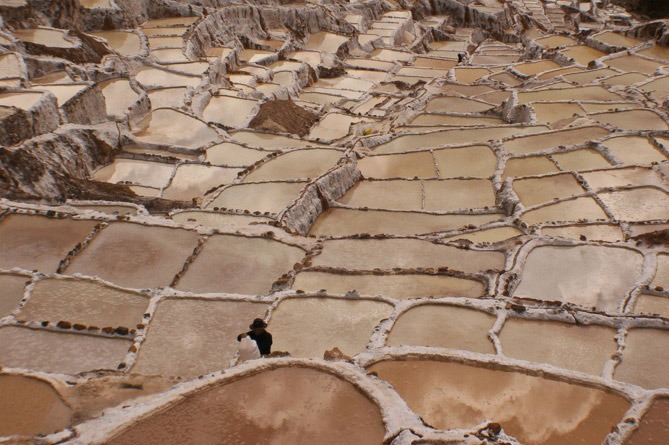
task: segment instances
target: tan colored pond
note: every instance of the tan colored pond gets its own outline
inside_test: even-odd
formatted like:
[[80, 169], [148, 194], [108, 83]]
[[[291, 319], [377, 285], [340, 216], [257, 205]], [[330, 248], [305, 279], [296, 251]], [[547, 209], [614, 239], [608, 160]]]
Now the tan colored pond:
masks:
[[665, 65], [665, 63], [656, 62], [636, 56], [627, 55], [627, 56], [618, 57], [606, 60], [605, 63], [609, 66], [627, 72], [639, 72], [651, 75], [657, 71], [659, 67]]
[[625, 110], [612, 113], [595, 114], [589, 116], [594, 120], [601, 123], [615, 126], [617, 128], [625, 130], [667, 130], [669, 127], [663, 118], [651, 110]]
[[290, 271], [295, 263], [302, 261], [305, 253], [302, 249], [271, 240], [260, 238], [250, 238], [225, 235], [216, 235], [209, 238], [200, 253], [177, 284], [176, 288], [189, 292], [200, 293], [232, 293], [265, 295], [269, 293], [273, 283], [285, 273]]
[[148, 38], [149, 45], [152, 50], [162, 48], [174, 48], [181, 49], [184, 43], [184, 40], [182, 36], [152, 36]]
[[603, 127], [581, 127], [583, 128], [570, 129], [547, 133], [539, 135], [527, 136], [518, 138], [504, 142], [504, 146], [506, 150], [513, 154], [527, 154], [552, 149], [562, 145], [563, 146], [578, 145], [601, 138], [611, 133]]
[[78, 38], [71, 36], [64, 30], [51, 28], [41, 28], [21, 29], [14, 30], [12, 33], [16, 38], [24, 42], [28, 42], [43, 45], [47, 47], [60, 48], [74, 48], [81, 45], [81, 43]]
[[336, 165], [337, 161], [341, 158], [343, 153], [337, 150], [321, 149], [311, 149], [294, 151], [280, 156], [271, 160], [249, 174], [245, 177], [244, 181], [247, 182], [269, 180], [280, 180], [298, 178], [315, 178], [317, 177]]
[[0, 424], [0, 436], [33, 436], [38, 434], [47, 435], [69, 427], [72, 411], [52, 385], [45, 381], [34, 378], [18, 375], [0, 374], [0, 398], [3, 402], [0, 406], [0, 416], [3, 420]]
[[665, 318], [669, 318], [669, 298], [642, 294], [638, 296], [634, 309], [634, 313], [645, 314], [656, 314]]
[[656, 44], [647, 48], [635, 52], [637, 54], [645, 56], [663, 60], [665, 61], [669, 61], [669, 48], [662, 46]]
[[428, 149], [448, 145], [482, 143], [491, 140], [501, 139], [509, 136], [535, 133], [539, 131], [545, 130], [545, 127], [488, 127], [490, 128], [470, 129], [453, 129], [434, 132], [423, 134], [411, 134], [399, 136], [385, 143], [381, 144], [374, 149], [375, 153], [382, 154], [406, 152], [418, 149]]
[[145, 161], [119, 158], [115, 159], [113, 163], [101, 168], [92, 175], [93, 180], [114, 183], [129, 182], [135, 184], [140, 184], [146, 186], [160, 188], [166, 186], [174, 170], [174, 165], [166, 163]]
[[582, 72], [575, 73], [569, 74], [564, 75], [564, 79], [570, 82], [575, 82], [579, 84], [587, 84], [608, 76], [612, 76], [618, 74], [618, 72], [610, 69], [602, 68], [604, 69], [599, 69], [589, 70]]
[[363, 121], [361, 118], [338, 113], [331, 113], [326, 115], [323, 119], [314, 126], [311, 130], [308, 137], [311, 139], [320, 139], [326, 141], [339, 139], [346, 136], [350, 133], [350, 125]]
[[5, 326], [0, 328], [0, 366], [20, 368], [73, 375], [82, 372], [96, 370], [116, 370], [119, 364], [123, 362], [132, 341], [127, 339], [106, 337], [38, 330], [15, 326]]
[[242, 214], [226, 214], [207, 211], [194, 210], [192, 211], [183, 211], [172, 215], [170, 218], [183, 224], [196, 223], [205, 226], [223, 230], [233, 227], [245, 227], [252, 223], [269, 222], [271, 218]]
[[225, 142], [211, 147], [206, 150], [206, 160], [214, 165], [239, 166], [239, 167], [248, 166], [262, 159], [269, 154], [269, 152], [247, 148], [233, 143]]
[[291, 288], [314, 292], [325, 288], [329, 293], [344, 294], [354, 289], [361, 295], [381, 295], [398, 299], [420, 298], [461, 297], [477, 298], [483, 295], [485, 291], [483, 284], [477, 281], [441, 275], [341, 275], [322, 272], [299, 272]]
[[584, 237], [588, 240], [595, 240], [613, 242], [618, 242], [624, 239], [621, 229], [617, 225], [597, 224], [572, 225], [556, 227], [543, 227], [541, 230], [542, 234], [549, 236], [568, 238], [578, 240]]
[[187, 91], [187, 87], [174, 87], [170, 88], [165, 88], [157, 89], [147, 92], [151, 102], [152, 109], [163, 108], [179, 108], [184, 104]]
[[439, 232], [457, 229], [467, 225], [480, 225], [502, 219], [501, 215], [495, 214], [476, 215], [468, 214], [435, 215], [423, 213], [411, 212], [371, 211], [349, 209], [331, 208], [322, 213], [316, 221], [309, 232], [311, 235], [344, 236], [363, 233], [378, 234], [412, 235]]
[[245, 443], [316, 443], [328, 445], [342, 443], [369, 445], [382, 443], [385, 433], [381, 415], [378, 408], [352, 385], [339, 377], [310, 368], [282, 367], [239, 379], [195, 394], [172, 406], [137, 422], [108, 442], [111, 445], [131, 444], [139, 442], [159, 445], [167, 442], [202, 443], [215, 437], [224, 442]]
[[308, 40], [305, 45], [305, 48], [316, 51], [320, 51], [335, 54], [343, 44], [349, 40], [349, 37], [328, 32], [321, 31], [310, 35]]
[[533, 103], [532, 106], [535, 112], [537, 121], [541, 123], [551, 124], [557, 121], [571, 117], [575, 115], [584, 115], [585, 113], [583, 109], [578, 104], [572, 103]]
[[481, 102], [465, 98], [459, 97], [443, 96], [445, 97], [438, 97], [430, 100], [426, 106], [425, 111], [430, 112], [438, 112], [473, 113], [481, 112], [493, 108], [493, 105]]
[[454, 180], [428, 181], [423, 182], [424, 196], [424, 206], [425, 210], [439, 211], [491, 207], [495, 207], [495, 193], [490, 180], [480, 179], [462, 180], [452, 179]]
[[77, 243], [83, 242], [92, 231], [96, 221], [78, 221], [70, 219], [55, 219], [37, 216], [19, 215], [12, 215], [0, 222], [0, 267], [4, 269], [10, 269], [17, 267], [31, 270], [35, 269], [47, 273], [55, 272], [60, 262]]
[[524, 235], [521, 231], [514, 227], [508, 227], [499, 227], [471, 232], [466, 233], [443, 238], [441, 239], [445, 241], [468, 240], [474, 243], [494, 243], [512, 238], [517, 236]]
[[275, 339], [273, 346], [274, 350], [287, 351], [294, 357], [303, 357], [322, 358], [325, 351], [338, 347], [344, 354], [352, 356], [364, 351], [374, 328], [381, 320], [389, 317], [393, 311], [393, 306], [387, 303], [367, 300], [353, 300], [315, 297], [317, 298], [289, 298], [282, 301], [272, 313], [268, 329], [273, 335]]
[[577, 41], [568, 36], [560, 35], [551, 35], [553, 36], [544, 37], [536, 39], [534, 42], [546, 48], [557, 48], [563, 46], [568, 46], [577, 43]]
[[[203, 374], [226, 369], [237, 352], [237, 335], [248, 330], [249, 322], [256, 318], [264, 318], [268, 304], [233, 301], [219, 301], [185, 298], [181, 299], [169, 298], [160, 302], [152, 319], [149, 333], [143, 344], [132, 372], [144, 374], [155, 374], [193, 378]], [[173, 327], [180, 326], [178, 330]]]
[[609, 168], [611, 165], [598, 151], [590, 149], [582, 149], [568, 152], [550, 155], [560, 165], [561, 169], [571, 171], [576, 171], [600, 168]]
[[48, 91], [53, 94], [56, 98], [59, 107], [62, 106], [79, 93], [87, 88], [88, 88], [88, 84], [56, 84], [54, 85], [41, 85], [30, 88], [33, 90]]
[[5, 274], [0, 274], [0, 318], [2, 318], [14, 310], [18, 308], [20, 302], [23, 297], [26, 284], [29, 280], [29, 277], [25, 276]]
[[231, 137], [236, 141], [253, 147], [265, 149], [297, 148], [301, 148], [309, 146], [318, 146], [318, 144], [307, 141], [269, 133], [264, 133], [248, 131], [239, 131], [231, 133]]
[[528, 62], [521, 64], [513, 66], [513, 69], [527, 76], [533, 76], [543, 72], [551, 70], [560, 68], [561, 66], [554, 62], [550, 60], [543, 60], [536, 62]]
[[147, 89], [153, 89], [171, 87], [189, 87], [196, 88], [201, 82], [201, 77], [175, 73], [170, 71], [152, 67], [142, 67], [135, 72], [135, 78], [141, 85]]
[[194, 164], [183, 164], [178, 167], [174, 176], [171, 181], [169, 186], [164, 190], [162, 197], [166, 199], [188, 201], [194, 198], [202, 196], [209, 190], [215, 187], [230, 184], [237, 176], [238, 169], [225, 168]]
[[567, 173], [536, 178], [517, 179], [513, 181], [513, 189], [519, 197], [521, 201], [526, 207], [530, 207], [557, 199], [585, 193], [585, 191], [578, 182], [573, 175]]
[[257, 101], [227, 96], [213, 96], [203, 111], [203, 118], [205, 121], [218, 123], [227, 127], [236, 128], [244, 126], [253, 115], [253, 111], [257, 108]]
[[625, 339], [625, 349], [623, 350], [622, 361], [616, 368], [614, 375], [614, 379], [638, 385], [646, 389], [669, 388], [669, 375], [664, 364], [669, 360], [669, 331], [665, 330], [641, 328], [642, 329], [630, 329]]
[[148, 20], [140, 26], [144, 29], [149, 28], [168, 28], [183, 26], [189, 26], [193, 24], [199, 17], [169, 17], [167, 18], [156, 19]]
[[648, 76], [638, 73], [628, 73], [624, 74], [621, 74], [604, 79], [603, 83], [610, 86], [626, 86], [642, 82], [647, 80]]
[[540, 208], [528, 211], [522, 215], [522, 219], [529, 224], [532, 225], [553, 221], [578, 221], [584, 219], [608, 219], [608, 217], [595, 200], [589, 197], [578, 198], [544, 206]]
[[415, 181], [392, 180], [390, 181], [363, 181], [359, 182], [349, 189], [345, 195], [338, 199], [338, 202], [354, 207], [366, 207], [405, 210], [414, 210], [421, 209], [422, 205], [422, 189], [421, 182]]
[[21, 310], [17, 319], [25, 321], [65, 320], [70, 322], [101, 327], [109, 326], [114, 327], [122, 326], [131, 328], [142, 321], [142, 317], [148, 306], [149, 300], [147, 296], [109, 287], [93, 281], [66, 279], [46, 279], [38, 282], [31, 293], [29, 301]]
[[[325, 241], [323, 252], [313, 258], [313, 265], [348, 269], [353, 270], [371, 270], [375, 268], [386, 269], [398, 268], [437, 267], [444, 266], [470, 273], [474, 273], [491, 269], [500, 270], [504, 268], [504, 253], [495, 251], [478, 251], [462, 249], [452, 246], [437, 244], [421, 240], [411, 239], [389, 239], [381, 240], [371, 239], [369, 240], [335, 240]], [[366, 252], [364, 257], [358, 254], [362, 251]]]
[[637, 167], [629, 167], [625, 168], [620, 168], [587, 172], [581, 174], [592, 189], [598, 189], [611, 187], [653, 185], [662, 185], [662, 177], [655, 171], [649, 168]]
[[491, 354], [495, 354], [495, 350], [491, 341], [488, 337], [488, 332], [495, 322], [496, 317], [481, 311], [458, 306], [429, 304], [414, 307], [403, 313], [396, 321], [388, 337], [386, 344], [390, 346], [413, 345], [454, 349]]
[[650, 407], [640, 420], [638, 427], [632, 434], [630, 438], [625, 443], [628, 445], [642, 445], [656, 443], [662, 443], [669, 432], [669, 421], [667, 417], [667, 412], [669, 412], [669, 399], [659, 397], [654, 399]]
[[430, 425], [439, 429], [470, 428], [486, 420], [499, 423], [506, 433], [525, 443], [540, 444], [590, 443], [597, 444], [603, 441], [613, 426], [619, 422], [631, 404], [622, 397], [596, 389], [514, 372], [489, 369], [461, 364], [424, 360], [409, 360], [405, 361], [385, 361], [372, 365], [369, 369], [391, 384], [407, 402], [410, 408], [419, 415]]
[[444, 149], [434, 151], [434, 157], [437, 163], [440, 177], [444, 178], [451, 177], [470, 177], [487, 178], [492, 176], [496, 168], [497, 158], [490, 148], [486, 146], [468, 146], [470, 147]]
[[611, 212], [616, 219], [626, 221], [640, 221], [662, 219], [669, 219], [669, 195], [663, 191], [655, 188], [645, 187], [627, 190], [623, 190], [612, 192], [599, 193], [598, 195], [604, 204]]
[[196, 233], [184, 230], [161, 227], [152, 227], [131, 223], [112, 223], [102, 231], [86, 249], [76, 257], [67, 269], [68, 274], [80, 273], [93, 276], [99, 276], [118, 285], [134, 288], [168, 286], [174, 277], [182, 268], [187, 258], [196, 246], [198, 237]]
[[531, 157], [509, 159], [506, 164], [503, 177], [518, 177], [540, 175], [548, 173], [559, 172], [558, 167], [545, 156], [533, 156]]
[[631, 48], [640, 44], [645, 41], [634, 38], [625, 36], [618, 33], [610, 31], [605, 31], [592, 37], [593, 39], [610, 45], [615, 46], [626, 48]]
[[181, 62], [186, 62], [190, 60], [186, 57], [181, 48], [161, 48], [161, 49], [150, 50], [150, 55], [156, 58], [157, 62], [162, 64], [166, 63]]
[[138, 54], [142, 51], [141, 39], [137, 33], [130, 31], [100, 31], [96, 32], [90, 32], [89, 34], [106, 40], [110, 48], [122, 55], [127, 56]]
[[138, 141], [149, 143], [180, 146], [193, 150], [211, 143], [219, 139], [218, 133], [214, 129], [203, 122], [187, 114], [171, 109], [159, 109], [154, 111], [133, 127], [133, 134]]
[[499, 337], [501, 341], [504, 354], [508, 356], [532, 362], [546, 363], [562, 368], [575, 370], [599, 376], [610, 357], [618, 349], [614, 338], [618, 330], [603, 326], [568, 324], [568, 323], [511, 318], [506, 321]]
[[415, 126], [434, 125], [467, 126], [486, 125], [502, 125], [506, 123], [502, 119], [494, 117], [446, 115], [440, 114], [422, 113], [413, 118], [409, 125]]
[[617, 101], [621, 100], [621, 96], [608, 90], [602, 86], [594, 85], [592, 86], [581, 86], [577, 87], [544, 89], [535, 91], [524, 91], [518, 93], [518, 103], [523, 104], [544, 101]]
[[494, 72], [486, 68], [455, 68], [453, 71], [455, 77], [457, 81], [467, 84], [471, 84], [475, 82], [481, 78]]
[[628, 249], [586, 245], [572, 247], [550, 246], [537, 247], [530, 252], [527, 258], [520, 283], [512, 295], [520, 297], [538, 298], [544, 300], [555, 300], [572, 303], [587, 307], [595, 307], [610, 312], [616, 312], [618, 306], [640, 275], [643, 258], [639, 253]]
[[115, 79], [100, 83], [99, 86], [105, 98], [107, 113], [108, 116], [114, 116], [123, 117], [127, 113], [129, 108], [135, 104], [140, 99], [140, 95], [132, 89], [128, 80], [123, 78], [119, 79]]
[[427, 151], [419, 152], [395, 155], [391, 155], [369, 156], [359, 160], [357, 165], [363, 176], [367, 178], [387, 178], [402, 177], [406, 178], [421, 177], [437, 177], [435, 162], [431, 153]]
[[235, 185], [227, 188], [212, 202], [206, 208], [212, 208], [216, 207], [232, 209], [236, 209], [265, 212], [278, 213], [294, 200], [299, 197], [306, 184], [301, 182], [295, 183], [275, 183], [243, 184]]
[[412, 61], [414, 59], [414, 55], [412, 53], [382, 48], [383, 49], [377, 49], [371, 52], [371, 58], [375, 60], [379, 60], [389, 62], [397, 62], [404, 63]]
[[586, 66], [592, 61], [600, 58], [606, 56], [606, 54], [600, 51], [590, 47], [583, 45], [576, 45], [560, 50], [559, 52], [567, 57], [571, 58], [576, 62], [581, 65]]

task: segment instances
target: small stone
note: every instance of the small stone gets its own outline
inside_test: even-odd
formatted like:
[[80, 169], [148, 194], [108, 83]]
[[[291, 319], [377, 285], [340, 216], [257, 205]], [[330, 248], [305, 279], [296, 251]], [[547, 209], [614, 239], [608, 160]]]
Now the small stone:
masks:
[[57, 323], [57, 327], [61, 329], [71, 329], [72, 325], [70, 322], [64, 321], [60, 321]]
[[117, 334], [122, 335], [126, 335], [129, 333], [129, 329], [127, 327], [119, 326], [113, 331]]
[[72, 325], [73, 329], [74, 329], [78, 331], [81, 331], [86, 329], [86, 326], [81, 324], [77, 324], [79, 323]]

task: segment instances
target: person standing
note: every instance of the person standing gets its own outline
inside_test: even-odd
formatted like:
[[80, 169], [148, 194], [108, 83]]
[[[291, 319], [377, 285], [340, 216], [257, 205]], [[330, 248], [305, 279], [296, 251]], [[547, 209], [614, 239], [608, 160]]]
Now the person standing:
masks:
[[247, 336], [256, 342], [261, 355], [268, 355], [271, 353], [272, 335], [264, 329], [268, 326], [262, 319], [256, 318], [249, 327], [250, 331], [240, 334], [237, 338], [238, 343], [243, 338]]

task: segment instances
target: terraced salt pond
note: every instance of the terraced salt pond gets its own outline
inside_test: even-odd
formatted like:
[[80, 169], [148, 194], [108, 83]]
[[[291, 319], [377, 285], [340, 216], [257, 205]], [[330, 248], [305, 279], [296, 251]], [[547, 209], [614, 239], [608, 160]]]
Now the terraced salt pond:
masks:
[[[287, 443], [299, 440], [333, 443], [340, 441], [363, 444], [374, 444], [383, 441], [384, 429], [378, 408], [351, 384], [330, 374], [313, 369], [298, 367], [294, 368], [284, 367], [241, 378], [195, 394], [165, 411], [157, 413], [117, 434], [109, 443], [114, 444], [128, 444], [151, 437], [148, 443], [162, 443], [166, 438], [189, 442], [202, 440], [209, 435], [239, 441], [276, 440]], [[261, 426], [255, 422], [258, 418], [266, 419]], [[230, 414], [221, 417], [221, 412]]]
[[298, 273], [291, 288], [314, 292], [325, 288], [329, 293], [342, 294], [355, 290], [359, 295], [382, 295], [392, 298], [402, 299], [415, 298], [438, 298], [447, 296], [456, 297], [460, 296], [475, 298], [482, 296], [485, 290], [484, 285], [480, 282], [473, 280], [441, 275], [354, 275], [350, 274], [342, 275], [331, 273], [306, 271]]
[[[578, 440], [596, 443], [606, 436], [611, 428], [630, 406], [629, 402], [620, 396], [596, 389], [556, 381], [503, 370], [494, 370], [455, 363], [415, 359], [411, 360], [382, 361], [371, 366], [369, 370], [376, 372], [380, 378], [388, 381], [403, 397], [411, 408], [429, 424], [440, 429], [467, 428], [491, 418], [497, 419], [507, 432], [520, 440], [536, 444], [569, 442]], [[543, 402], [548, 399], [555, 401], [548, 406]], [[540, 411], [551, 416], [535, 416]]]
[[[354, 355], [363, 351], [375, 326], [382, 320], [391, 315], [393, 310], [392, 306], [386, 303], [366, 300], [350, 300], [319, 297], [315, 298], [303, 298], [285, 299], [273, 310], [269, 325], [277, 340], [272, 346], [278, 350], [287, 351], [293, 356], [321, 358], [325, 351], [338, 347], [345, 355]], [[309, 336], [304, 336], [304, 332], [310, 332]]]
[[514, 290], [514, 295], [549, 300], [557, 300], [589, 307], [594, 306], [609, 311], [616, 311], [639, 276], [644, 258], [638, 253], [628, 249], [597, 246], [582, 245], [573, 247], [557, 247], [549, 246], [539, 247], [531, 251], [527, 257], [526, 262], [519, 286]]
[[72, 411], [50, 384], [44, 381], [19, 375], [0, 375], [0, 396], [3, 400], [2, 409], [0, 415], [4, 421], [0, 427], [0, 433], [4, 436], [32, 436], [38, 434], [46, 435], [63, 429], [69, 426]]

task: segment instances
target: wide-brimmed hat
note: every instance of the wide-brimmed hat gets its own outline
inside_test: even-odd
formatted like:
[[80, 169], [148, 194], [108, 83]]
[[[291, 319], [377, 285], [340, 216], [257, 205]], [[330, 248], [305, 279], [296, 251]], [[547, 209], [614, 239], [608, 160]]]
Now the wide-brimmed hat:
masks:
[[267, 325], [262, 319], [258, 318], [257, 317], [249, 327], [251, 330], [256, 329], [263, 329], [267, 327]]

